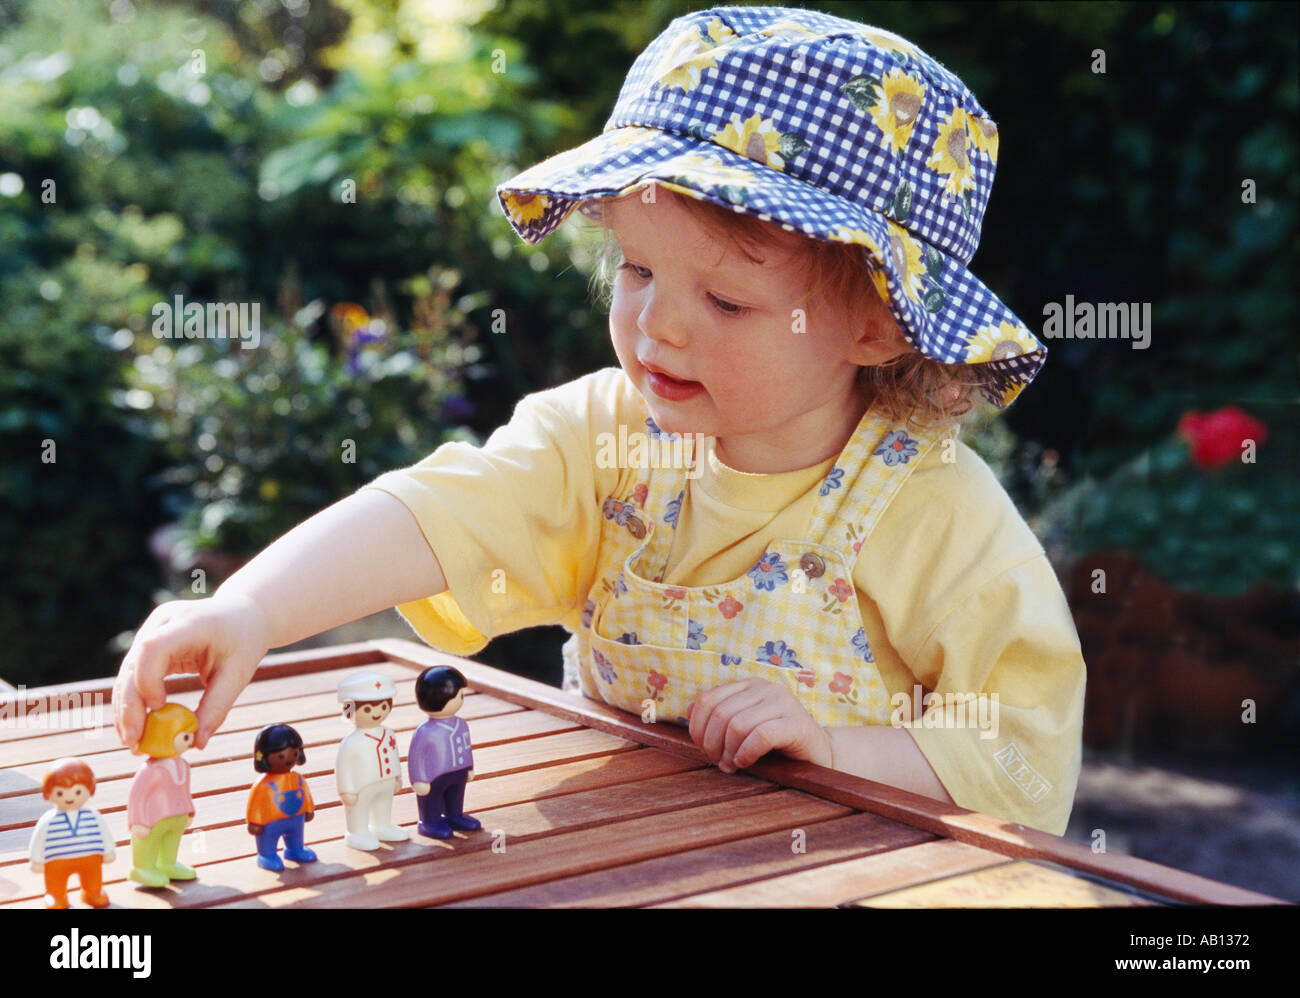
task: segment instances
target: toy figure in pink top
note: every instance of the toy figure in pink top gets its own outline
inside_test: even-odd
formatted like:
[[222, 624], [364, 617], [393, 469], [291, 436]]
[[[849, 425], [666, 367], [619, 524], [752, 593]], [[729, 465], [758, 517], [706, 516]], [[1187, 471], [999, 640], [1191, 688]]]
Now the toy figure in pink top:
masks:
[[147, 715], [142, 738], [135, 751], [150, 757], [136, 774], [130, 787], [127, 812], [132, 841], [133, 865], [128, 877], [146, 886], [163, 888], [172, 880], [193, 880], [197, 871], [177, 860], [181, 836], [195, 814], [190, 791], [190, 768], [180, 755], [193, 745], [198, 726], [196, 715], [181, 704], [169, 703]]

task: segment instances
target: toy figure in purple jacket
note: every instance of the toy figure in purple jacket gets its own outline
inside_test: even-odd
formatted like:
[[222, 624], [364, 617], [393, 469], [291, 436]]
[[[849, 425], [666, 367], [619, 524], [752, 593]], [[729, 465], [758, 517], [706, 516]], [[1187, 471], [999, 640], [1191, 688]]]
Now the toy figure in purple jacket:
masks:
[[417, 797], [420, 819], [418, 830], [421, 835], [442, 839], [451, 838], [454, 831], [476, 831], [482, 827], [478, 820], [463, 813], [463, 802], [466, 782], [473, 777], [471, 744], [468, 726], [464, 720], [454, 716], [463, 704], [466, 679], [458, 670], [445, 666], [426, 669], [416, 681], [416, 703], [430, 718], [415, 731], [408, 754], [409, 777]]

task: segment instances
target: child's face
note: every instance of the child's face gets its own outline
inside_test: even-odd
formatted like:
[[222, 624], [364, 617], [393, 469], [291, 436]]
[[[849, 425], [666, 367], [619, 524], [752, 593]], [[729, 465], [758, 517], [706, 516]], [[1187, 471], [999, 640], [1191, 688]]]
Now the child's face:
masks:
[[[614, 285], [610, 319], [613, 344], [623, 369], [645, 398], [656, 424], [666, 433], [700, 433], [718, 437], [718, 457], [732, 468], [753, 473], [772, 473], [812, 466], [840, 452], [866, 409], [866, 399], [856, 381], [860, 365], [880, 362], [907, 349], [888, 310], [872, 292], [865, 304], [806, 298], [805, 266], [793, 240], [757, 251], [764, 261], [755, 264], [724, 237], [715, 238], [663, 188], [649, 204], [637, 193], [610, 205], [610, 227], [624, 254]], [[656, 393], [647, 364], [701, 387], [692, 397], [674, 401]]]

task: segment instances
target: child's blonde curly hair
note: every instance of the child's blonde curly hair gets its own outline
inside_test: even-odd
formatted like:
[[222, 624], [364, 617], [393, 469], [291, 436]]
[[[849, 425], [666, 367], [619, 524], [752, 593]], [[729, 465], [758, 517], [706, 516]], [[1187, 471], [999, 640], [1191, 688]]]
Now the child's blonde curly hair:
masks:
[[[946, 363], [924, 357], [909, 347], [906, 352], [885, 363], [860, 368], [860, 380], [870, 388], [872, 397], [893, 420], [917, 429], [959, 423], [973, 411], [975, 395], [988, 381], [972, 366]], [[878, 299], [871, 269], [860, 245], [804, 238], [807, 287], [806, 300], [813, 300], [824, 288], [830, 297], [855, 303], [868, 294]], [[701, 224], [728, 237], [735, 248], [753, 262], [762, 262], [760, 250], [794, 234], [769, 223], [710, 202], [679, 196], [676, 201]], [[603, 232], [590, 288], [607, 309], [610, 304], [619, 251], [608, 226], [604, 208], [609, 199], [594, 199], [579, 206], [580, 214], [594, 223]]]

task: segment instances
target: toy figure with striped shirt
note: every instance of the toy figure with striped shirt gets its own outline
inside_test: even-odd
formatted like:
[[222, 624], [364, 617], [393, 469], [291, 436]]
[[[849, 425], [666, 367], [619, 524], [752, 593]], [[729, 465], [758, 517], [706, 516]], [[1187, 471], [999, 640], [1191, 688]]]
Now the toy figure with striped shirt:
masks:
[[83, 902], [97, 908], [106, 907], [110, 901], [102, 889], [102, 863], [113, 861], [116, 853], [114, 839], [98, 810], [86, 805], [95, 788], [95, 778], [89, 767], [78, 758], [63, 758], [55, 761], [43, 779], [42, 795], [55, 806], [39, 819], [34, 829], [29, 852], [32, 871], [45, 876], [45, 908], [68, 909], [68, 883], [72, 874], [78, 874]]

